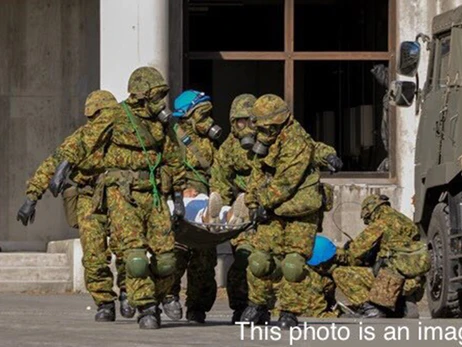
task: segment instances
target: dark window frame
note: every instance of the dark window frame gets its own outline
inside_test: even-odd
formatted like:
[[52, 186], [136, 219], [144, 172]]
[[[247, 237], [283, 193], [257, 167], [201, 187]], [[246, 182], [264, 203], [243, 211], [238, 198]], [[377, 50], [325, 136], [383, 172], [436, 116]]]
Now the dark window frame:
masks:
[[[188, 43], [188, 1], [183, 0], [183, 85], [187, 85], [189, 60], [275, 60], [284, 62], [284, 98], [293, 111], [295, 88], [295, 61], [333, 61], [337, 60], [364, 61], [381, 61], [388, 62], [390, 76], [394, 76], [396, 72], [396, 47], [397, 27], [396, 22], [397, 0], [388, 0], [388, 51], [366, 51], [348, 52], [344, 51], [318, 52], [295, 51], [294, 40], [295, 0], [284, 0], [284, 51], [228, 51], [206, 52], [192, 52], [187, 51]], [[379, 173], [371, 171], [357, 172], [346, 172], [336, 174], [336, 178], [346, 179], [352, 182], [362, 178], [375, 179], [393, 184], [396, 180], [396, 130], [396, 113], [395, 108], [389, 108], [390, 147], [389, 151], [390, 169], [388, 173]]]

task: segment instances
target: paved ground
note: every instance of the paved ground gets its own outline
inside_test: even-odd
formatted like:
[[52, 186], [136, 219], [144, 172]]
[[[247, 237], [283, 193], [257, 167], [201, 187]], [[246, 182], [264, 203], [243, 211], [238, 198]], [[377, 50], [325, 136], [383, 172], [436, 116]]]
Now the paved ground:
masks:
[[[93, 317], [95, 312], [89, 295], [43, 295], [21, 294], [0, 294], [0, 347], [43, 346], [100, 346], [121, 346], [261, 346], [274, 345], [289, 346], [291, 334], [287, 331], [280, 334], [276, 327], [267, 326], [261, 329], [261, 337], [258, 330], [254, 330], [254, 339], [251, 338], [251, 329], [230, 325], [230, 312], [223, 298], [218, 301], [208, 317], [208, 325], [190, 325], [185, 322], [172, 322], [165, 318], [162, 329], [154, 331], [140, 331], [135, 320], [118, 319], [115, 323], [93, 323]], [[428, 319], [419, 320], [387, 320], [360, 322], [350, 319], [340, 319], [332, 321], [306, 320], [308, 329], [305, 330], [302, 322], [299, 330], [292, 331], [292, 338], [300, 338], [292, 341], [294, 346], [370, 346], [371, 342], [367, 340], [366, 329], [374, 330], [376, 336], [373, 343], [377, 345], [396, 346], [433, 346], [462, 346], [462, 334], [461, 321], [457, 320], [436, 321]], [[403, 331], [402, 341], [384, 342], [383, 334], [386, 326], [405, 327], [409, 330], [409, 341]], [[429, 325], [441, 327], [442, 335], [429, 333], [425, 341], [423, 333], [420, 342], [418, 336], [419, 324], [421, 329]], [[361, 342], [359, 332], [361, 328], [364, 332]], [[244, 331], [243, 341], [240, 331]], [[310, 328], [316, 332], [313, 336]]]

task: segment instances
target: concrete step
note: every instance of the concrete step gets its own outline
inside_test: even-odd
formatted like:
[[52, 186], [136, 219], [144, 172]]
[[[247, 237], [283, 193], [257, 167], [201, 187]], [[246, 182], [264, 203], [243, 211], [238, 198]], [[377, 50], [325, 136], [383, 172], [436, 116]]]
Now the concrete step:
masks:
[[39, 281], [37, 282], [44, 281], [71, 281], [72, 277], [70, 267], [64, 266], [58, 266], [54, 267], [48, 266], [50, 267], [0, 267], [0, 283], [4, 281]]
[[72, 282], [68, 281], [39, 281], [41, 282], [33, 281], [8, 281], [0, 280], [0, 293], [18, 293], [22, 292], [55, 293], [63, 293], [68, 292], [72, 290]]
[[0, 268], [5, 267], [52, 267], [69, 266], [68, 259], [67, 255], [63, 253], [22, 253], [0, 253]]

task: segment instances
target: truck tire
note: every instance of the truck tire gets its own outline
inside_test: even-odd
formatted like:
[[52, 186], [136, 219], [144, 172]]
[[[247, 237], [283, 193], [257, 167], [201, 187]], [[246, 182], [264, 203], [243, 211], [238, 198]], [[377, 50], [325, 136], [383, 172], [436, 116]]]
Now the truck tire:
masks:
[[458, 293], [451, 286], [449, 237], [451, 226], [450, 228], [449, 208], [446, 203], [440, 203], [435, 206], [432, 214], [427, 235], [427, 241], [431, 259], [431, 268], [427, 276], [427, 287], [426, 289], [430, 313], [433, 318], [450, 317], [459, 317], [460, 311]]

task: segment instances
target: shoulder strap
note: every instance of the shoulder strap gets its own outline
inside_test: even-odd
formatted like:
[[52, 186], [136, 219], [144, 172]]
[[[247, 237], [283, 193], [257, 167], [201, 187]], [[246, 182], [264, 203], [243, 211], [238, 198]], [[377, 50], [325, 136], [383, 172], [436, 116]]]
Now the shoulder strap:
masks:
[[[143, 138], [140, 133], [139, 127], [137, 125], [133, 115], [128, 107], [125, 102], [122, 102], [122, 105], [128, 117], [135, 132], [139, 142], [143, 150], [144, 155], [149, 168], [150, 174], [149, 179], [152, 186], [153, 192], [153, 204], [158, 210], [161, 206], [160, 201], [160, 195], [157, 186], [155, 175], [155, 171], [159, 165], [162, 157], [161, 153], [158, 154], [155, 163], [152, 163], [147, 152], [145, 144]], [[143, 127], [145, 132], [149, 133], [144, 127]], [[148, 135], [152, 137], [151, 133]]]

